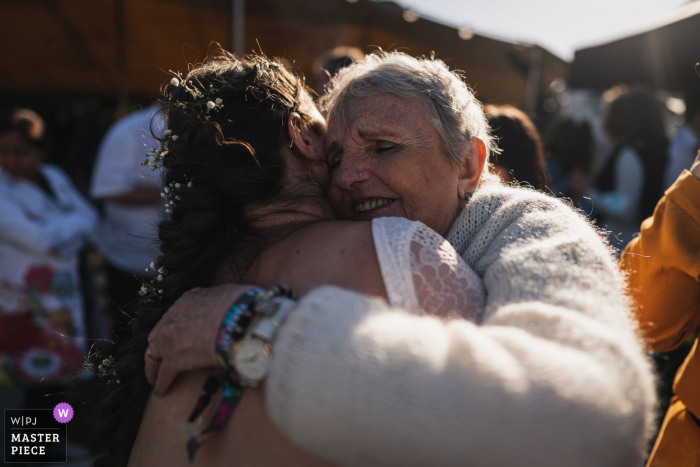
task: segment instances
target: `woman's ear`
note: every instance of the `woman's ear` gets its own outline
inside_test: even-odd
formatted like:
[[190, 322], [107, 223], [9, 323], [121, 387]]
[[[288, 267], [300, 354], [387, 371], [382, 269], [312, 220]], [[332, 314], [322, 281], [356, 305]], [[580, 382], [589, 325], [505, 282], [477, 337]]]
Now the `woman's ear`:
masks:
[[472, 139], [463, 164], [459, 171], [458, 190], [458, 195], [464, 199], [468, 193], [473, 193], [476, 189], [479, 183], [484, 166], [486, 162], [486, 148], [484, 142], [476, 137]]
[[290, 148], [298, 156], [304, 159], [314, 160], [318, 160], [322, 159], [324, 154], [322, 145], [323, 141], [322, 137], [312, 130], [301, 117], [298, 113], [293, 113], [289, 115], [288, 124], [288, 131], [291, 142]]

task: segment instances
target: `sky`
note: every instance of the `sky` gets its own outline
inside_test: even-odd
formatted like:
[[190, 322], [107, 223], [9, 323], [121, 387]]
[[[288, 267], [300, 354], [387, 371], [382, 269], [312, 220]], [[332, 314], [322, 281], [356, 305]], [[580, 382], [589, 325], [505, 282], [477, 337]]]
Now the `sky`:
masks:
[[504, 40], [539, 44], [565, 60], [572, 60], [575, 50], [619, 38], [656, 23], [675, 9], [687, 4], [689, 0], [482, 0], [394, 0], [399, 4], [414, 11], [423, 17], [456, 27], [466, 26], [475, 33]]

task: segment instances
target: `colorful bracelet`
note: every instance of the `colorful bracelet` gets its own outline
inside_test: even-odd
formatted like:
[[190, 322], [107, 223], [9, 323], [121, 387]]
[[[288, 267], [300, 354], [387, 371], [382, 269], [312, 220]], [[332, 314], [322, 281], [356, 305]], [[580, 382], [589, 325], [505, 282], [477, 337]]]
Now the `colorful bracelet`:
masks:
[[231, 357], [231, 348], [249, 333], [249, 328], [254, 317], [259, 315], [262, 319], [251, 332], [253, 334], [268, 338], [274, 334], [275, 327], [286, 318], [294, 304], [290, 299], [294, 299], [295, 295], [292, 290], [285, 286], [278, 285], [270, 290], [255, 288], [249, 290], [236, 300], [225, 316], [220, 327], [215, 346], [216, 354], [223, 367], [228, 371], [224, 374], [212, 374], [207, 378], [198, 398], [197, 403], [188, 420], [192, 424], [201, 415], [219, 389], [223, 388], [223, 396], [209, 425], [200, 434], [190, 437], [187, 444], [188, 457], [192, 462], [201, 444], [217, 433], [230, 417], [241, 399], [245, 383], [244, 378], [236, 373]]
[[230, 371], [232, 368], [232, 363], [230, 360], [230, 350], [232, 346], [246, 334], [249, 325], [255, 313], [252, 308], [258, 297], [266, 293], [264, 289], [258, 288], [254, 288], [247, 291], [240, 297], [233, 304], [225, 316], [219, 329], [216, 340], [215, 351], [219, 361], [226, 370]]

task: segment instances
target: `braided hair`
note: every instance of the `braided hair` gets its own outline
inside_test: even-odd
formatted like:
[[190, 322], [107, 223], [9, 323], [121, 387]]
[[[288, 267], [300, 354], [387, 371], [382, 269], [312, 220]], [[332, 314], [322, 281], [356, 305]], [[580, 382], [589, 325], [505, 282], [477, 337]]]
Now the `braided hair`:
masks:
[[234, 276], [241, 277], [264, 249], [265, 234], [251, 227], [245, 207], [284, 200], [285, 157], [282, 149], [290, 144], [286, 121], [296, 111], [313, 130], [320, 131], [320, 122], [314, 121], [309, 110], [313, 104], [302, 79], [292, 74], [278, 62], [257, 54], [239, 58], [221, 50], [164, 87], [162, 106], [167, 118], [167, 136], [160, 137], [165, 184], [175, 194], [170, 216], [159, 224], [159, 234], [162, 254], [157, 261], [157, 268], [167, 272], [138, 307], [137, 318], [132, 321], [133, 338], [117, 352], [115, 369], [121, 384], [112, 385], [97, 410], [98, 433], [109, 439], [109, 453], [94, 464], [98, 467], [127, 465], [151, 389], [145, 377], [144, 358], [148, 335], [167, 309], [185, 292], [196, 287], [211, 286], [223, 263]]

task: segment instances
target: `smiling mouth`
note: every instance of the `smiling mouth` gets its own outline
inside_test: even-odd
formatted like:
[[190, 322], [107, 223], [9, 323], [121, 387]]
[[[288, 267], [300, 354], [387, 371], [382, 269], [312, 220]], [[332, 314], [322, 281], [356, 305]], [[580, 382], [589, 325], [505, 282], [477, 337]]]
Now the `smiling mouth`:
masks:
[[395, 201], [394, 199], [382, 198], [375, 198], [355, 205], [353, 209], [357, 212], [362, 212], [366, 211], [387, 205]]

